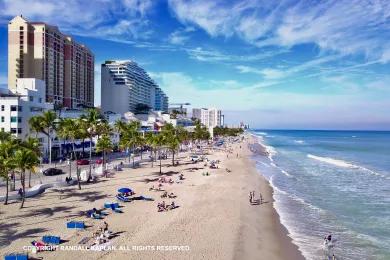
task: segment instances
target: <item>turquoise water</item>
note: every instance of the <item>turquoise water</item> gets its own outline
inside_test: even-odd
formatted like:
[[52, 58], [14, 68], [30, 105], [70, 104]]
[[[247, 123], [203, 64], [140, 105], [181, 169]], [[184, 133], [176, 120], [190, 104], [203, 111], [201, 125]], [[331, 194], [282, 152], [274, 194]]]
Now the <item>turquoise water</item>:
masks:
[[287, 227], [293, 239], [307, 259], [324, 259], [323, 238], [331, 232], [336, 239], [334, 253], [337, 259], [390, 259], [390, 132], [321, 131], [283, 131], [255, 130], [251, 132], [258, 137], [260, 142], [264, 144], [269, 152], [269, 157], [255, 156], [258, 168], [266, 177], [274, 188], [275, 207], [280, 214], [282, 223]]

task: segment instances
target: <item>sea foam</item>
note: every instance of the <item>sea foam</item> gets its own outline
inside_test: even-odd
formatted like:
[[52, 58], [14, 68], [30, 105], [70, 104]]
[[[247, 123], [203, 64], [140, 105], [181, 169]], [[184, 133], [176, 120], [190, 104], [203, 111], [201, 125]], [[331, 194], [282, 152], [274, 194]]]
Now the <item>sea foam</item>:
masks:
[[369, 173], [369, 174], [379, 176], [386, 179], [389, 179], [389, 177], [386, 177], [386, 176], [372, 170], [366, 168], [362, 166], [356, 165], [354, 164], [343, 160], [331, 158], [329, 157], [322, 157], [310, 154], [308, 154], [307, 157], [315, 160], [323, 162], [340, 167], [345, 168], [361, 170], [361, 171]]

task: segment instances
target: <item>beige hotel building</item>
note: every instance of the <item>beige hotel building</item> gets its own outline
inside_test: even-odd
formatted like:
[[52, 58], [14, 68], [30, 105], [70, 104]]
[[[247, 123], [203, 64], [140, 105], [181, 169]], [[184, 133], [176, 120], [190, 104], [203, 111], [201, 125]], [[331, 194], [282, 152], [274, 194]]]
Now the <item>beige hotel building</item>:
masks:
[[36, 78], [45, 81], [46, 87], [46, 101], [52, 103], [61, 105], [70, 108], [76, 108], [82, 106], [94, 107], [94, 54], [86, 47], [76, 42], [70, 37], [60, 32], [58, 27], [49, 25], [42, 22], [30, 22], [21, 16], [16, 16], [8, 23], [8, 87], [11, 91], [16, 89], [16, 83], [18, 78]]

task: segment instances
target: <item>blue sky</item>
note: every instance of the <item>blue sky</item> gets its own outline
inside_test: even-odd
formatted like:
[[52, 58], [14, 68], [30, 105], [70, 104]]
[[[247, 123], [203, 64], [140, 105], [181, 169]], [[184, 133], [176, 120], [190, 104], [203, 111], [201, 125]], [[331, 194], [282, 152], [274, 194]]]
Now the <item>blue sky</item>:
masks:
[[[171, 102], [190, 102], [194, 106], [214, 106], [222, 108], [228, 123], [237, 123], [242, 120], [254, 127], [265, 128], [313, 129], [390, 129], [390, 1], [380, 0], [293, 1], [289, 0], [274, 1], [264, 0], [229, 1], [139, 0], [94, 1], [72, 0], [65, 1], [45, 0], [24, 1], [18, 0], [0, 0], [0, 84], [5, 85], [7, 74], [7, 21], [15, 15], [21, 14], [31, 21], [42, 21], [59, 26], [62, 31], [72, 35], [79, 41], [90, 47], [95, 54], [96, 89], [100, 88], [100, 63], [108, 59], [133, 59], [146, 69], [168, 94]], [[97, 91], [96, 102], [100, 101], [99, 91]]]

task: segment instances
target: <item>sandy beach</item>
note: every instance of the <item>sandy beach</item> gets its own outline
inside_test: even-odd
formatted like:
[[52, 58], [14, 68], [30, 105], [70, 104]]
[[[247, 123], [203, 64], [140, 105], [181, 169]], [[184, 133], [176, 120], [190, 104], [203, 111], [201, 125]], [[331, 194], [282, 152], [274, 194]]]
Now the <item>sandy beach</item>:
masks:
[[[51, 235], [60, 236], [63, 241], [57, 250], [49, 252], [40, 252], [35, 255], [28, 253], [31, 257], [47, 259], [75, 259], [79, 257], [85, 259], [304, 259], [287, 234], [287, 230], [280, 224], [279, 217], [273, 206], [272, 189], [268, 183], [256, 170], [249, 147], [254, 140], [247, 134], [245, 140], [239, 143], [229, 144], [232, 154], [221, 150], [210, 151], [206, 157], [211, 160], [219, 160], [218, 169], [211, 169], [202, 162], [192, 163], [187, 152], [179, 153], [179, 165], [172, 168], [170, 159], [163, 161], [162, 175], [175, 181], [173, 184], [163, 184], [162, 188], [169, 193], [173, 192], [178, 197], [173, 199], [160, 199], [162, 192], [148, 190], [153, 184], [156, 188], [158, 183], [151, 180], [161, 177], [157, 161], [152, 169], [150, 162], [144, 162], [138, 169], [126, 168], [107, 178], [103, 178], [96, 183], [83, 186], [80, 191], [74, 186], [61, 190], [51, 189], [34, 198], [28, 198], [24, 208], [19, 211], [19, 202], [0, 207], [0, 254], [23, 252], [23, 246], [28, 246], [32, 240], [40, 240], [43, 235]], [[108, 250], [100, 251], [87, 250], [86, 246], [92, 243], [93, 239], [82, 245], [78, 242], [92, 236], [104, 220], [94, 220], [86, 217], [84, 212], [93, 208], [102, 208], [105, 202], [116, 201], [115, 196], [119, 187], [130, 187], [136, 192], [135, 196], [152, 197], [154, 201], [137, 200], [127, 203], [121, 203], [123, 213], [117, 213], [107, 210], [109, 214], [104, 219], [115, 236], [110, 241]], [[87, 225], [87, 229], [78, 231], [66, 228], [66, 222], [73, 220], [84, 221]], [[174, 201], [178, 208], [164, 212], [157, 212], [157, 203], [165, 200], [166, 204]], [[257, 198], [261, 192], [264, 202], [260, 205], [250, 205], [249, 200], [249, 191], [254, 191]], [[184, 180], [178, 183], [178, 174], [184, 174]], [[208, 172], [208, 176], [203, 175]]]

